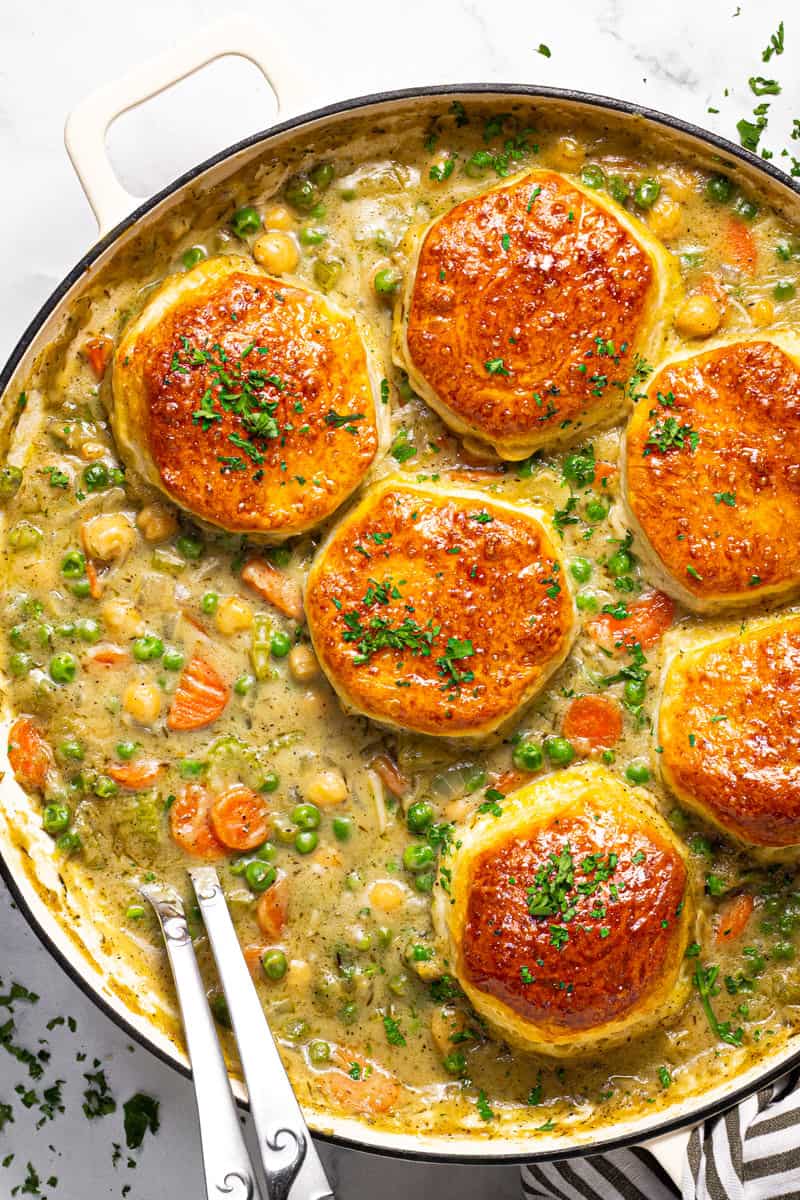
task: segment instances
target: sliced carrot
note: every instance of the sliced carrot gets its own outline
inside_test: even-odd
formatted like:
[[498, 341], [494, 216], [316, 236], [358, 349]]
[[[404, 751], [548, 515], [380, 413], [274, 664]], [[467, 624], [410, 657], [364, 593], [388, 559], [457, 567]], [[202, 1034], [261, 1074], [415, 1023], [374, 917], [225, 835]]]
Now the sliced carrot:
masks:
[[338, 1069], [325, 1070], [317, 1076], [318, 1083], [329, 1099], [346, 1111], [366, 1116], [386, 1112], [397, 1104], [403, 1089], [396, 1077], [361, 1055], [339, 1047], [334, 1056]]
[[369, 765], [374, 770], [388, 790], [399, 799], [408, 792], [411, 783], [399, 770], [396, 763], [386, 754], [381, 754], [372, 759]]
[[267, 806], [262, 796], [239, 782], [230, 786], [215, 799], [210, 810], [210, 821], [217, 838], [229, 849], [240, 851], [250, 850], [266, 841], [269, 831], [269, 815]]
[[171, 837], [188, 854], [205, 859], [216, 859], [226, 856], [226, 849], [217, 838], [210, 824], [209, 816], [212, 800], [210, 793], [199, 784], [189, 784], [178, 793], [169, 811]]
[[615, 480], [618, 473], [618, 467], [614, 464], [599, 459], [595, 464], [593, 483], [594, 489], [607, 490]]
[[87, 578], [89, 585], [89, 593], [92, 599], [101, 599], [103, 592], [103, 584], [101, 579], [93, 562], [87, 558], [85, 563], [85, 567]]
[[210, 724], [220, 716], [226, 707], [230, 694], [230, 689], [214, 668], [198, 656], [194, 656], [182, 670], [167, 717], [167, 727], [173, 731], [195, 730]]
[[593, 694], [577, 697], [572, 700], [567, 709], [562, 724], [562, 733], [569, 739], [580, 739], [586, 742], [591, 749], [612, 747], [622, 735], [623, 723], [621, 708], [617, 701], [610, 697]]
[[25, 788], [39, 790], [43, 789], [52, 763], [52, 752], [39, 727], [32, 718], [22, 716], [16, 720], [9, 731], [8, 752], [9, 762], [18, 783]]
[[728, 295], [721, 283], [712, 273], [706, 273], [699, 278], [696, 287], [694, 291], [713, 299], [723, 313], [728, 307]]
[[262, 894], [258, 902], [256, 910], [256, 917], [259, 928], [267, 937], [274, 939], [280, 936], [288, 920], [289, 894], [289, 879], [284, 873], [279, 872], [275, 883]]
[[295, 581], [263, 559], [252, 559], [242, 568], [241, 579], [252, 588], [264, 599], [289, 618], [298, 621], [302, 621], [304, 612], [301, 588]]
[[491, 787], [507, 795], [520, 787], [529, 780], [530, 775], [523, 771], [512, 768], [502, 774], [491, 783]]
[[140, 759], [134, 762], [114, 763], [107, 767], [107, 774], [117, 783], [128, 790], [136, 791], [145, 789], [155, 784], [165, 768], [165, 763], [155, 759]]
[[83, 349], [90, 366], [98, 381], [103, 380], [113, 349], [113, 340], [105, 335], [101, 335], [90, 339], [84, 344]]
[[627, 613], [626, 617], [618, 618], [608, 613], [604, 613], [590, 619], [586, 627], [591, 637], [599, 644], [611, 650], [621, 644], [628, 646], [639, 643], [643, 649], [654, 645], [671, 625], [674, 614], [674, 604], [671, 598], [662, 592], [654, 591], [626, 605]]
[[107, 669], [124, 667], [131, 662], [131, 656], [129, 652], [111, 643], [99, 643], [86, 652], [84, 659], [84, 666], [90, 669], [94, 667]]
[[719, 910], [715, 939], [718, 945], [738, 939], [742, 936], [754, 910], [754, 897], [748, 893], [741, 893], [724, 901]]
[[264, 954], [269, 947], [261, 943], [254, 943], [243, 948], [243, 955], [251, 975], [255, 978], [262, 978], [262, 959]]
[[181, 617], [185, 620], [197, 631], [207, 638], [210, 636], [207, 628], [202, 622], [187, 609], [181, 609]]
[[734, 264], [742, 270], [751, 273], [755, 270], [758, 253], [756, 242], [752, 232], [742, 220], [731, 216], [725, 224], [724, 237], [724, 245]]

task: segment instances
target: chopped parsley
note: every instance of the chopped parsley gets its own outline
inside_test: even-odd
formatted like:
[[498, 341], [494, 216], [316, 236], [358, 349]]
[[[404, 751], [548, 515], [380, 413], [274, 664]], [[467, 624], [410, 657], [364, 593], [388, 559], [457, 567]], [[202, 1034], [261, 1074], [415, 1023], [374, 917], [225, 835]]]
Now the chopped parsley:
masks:
[[549, 47], [544, 43], [540, 43], [537, 49], [537, 53], [544, 57], [549, 58], [551, 57], [551, 51]]
[[727, 492], [715, 492], [713, 495], [715, 502], [718, 504], [722, 503], [729, 507], [736, 507], [736, 497], [735, 493]]
[[504, 363], [503, 357], [485, 361], [484, 365], [488, 374], [493, 375], [498, 375], [509, 376], [510, 372]]
[[698, 960], [694, 973], [693, 981], [698, 993], [702, 1007], [712, 1031], [718, 1039], [732, 1046], [741, 1046], [743, 1037], [743, 1030], [739, 1028], [732, 1030], [730, 1021], [720, 1022], [715, 1013], [712, 1006], [712, 999], [720, 993], [716, 982], [720, 968], [715, 965], [703, 967]]
[[477, 1109], [482, 1119], [487, 1122], [494, 1119], [495, 1114], [488, 1101], [486, 1092], [481, 1088], [476, 1103]]
[[383, 1023], [388, 1043], [395, 1046], [406, 1046], [406, 1039], [401, 1030], [397, 1021], [389, 1015], [383, 1015]]
[[657, 422], [651, 427], [643, 453], [644, 458], [658, 450], [663, 454], [673, 449], [681, 450], [688, 443], [692, 453], [696, 451], [700, 438], [698, 433], [688, 424], [680, 424], [675, 417], [667, 417], [663, 421]]

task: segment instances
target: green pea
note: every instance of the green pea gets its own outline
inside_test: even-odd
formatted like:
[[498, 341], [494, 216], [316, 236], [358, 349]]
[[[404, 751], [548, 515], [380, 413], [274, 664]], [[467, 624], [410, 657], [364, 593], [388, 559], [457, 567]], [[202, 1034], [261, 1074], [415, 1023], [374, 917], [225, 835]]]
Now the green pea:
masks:
[[779, 941], [774, 944], [772, 948], [772, 955], [774, 959], [785, 961], [793, 961], [796, 955], [796, 949], [793, 943], [788, 941]]
[[277, 847], [271, 841], [267, 841], [255, 850], [256, 857], [271, 864], [277, 856]]
[[744, 196], [739, 196], [734, 205], [734, 210], [739, 217], [744, 220], [749, 222], [755, 220], [759, 212], [759, 207], [755, 202]]
[[707, 892], [713, 896], [723, 896], [727, 890], [725, 882], [723, 878], [715, 874], [711, 873], [706, 876], [705, 884]]
[[343, 1024], [348, 1025], [355, 1023], [358, 1017], [358, 1010], [357, 1005], [353, 1002], [348, 1002], [339, 1010], [339, 1018]]
[[180, 535], [176, 541], [176, 547], [180, 554], [186, 559], [196, 561], [202, 557], [204, 549], [204, 545], [201, 539], [191, 535]]
[[292, 554], [291, 550], [285, 546], [271, 547], [267, 552], [266, 556], [273, 565], [280, 568], [285, 568], [291, 560]]
[[539, 770], [543, 762], [543, 755], [541, 747], [534, 741], [527, 739], [522, 739], [514, 748], [512, 755], [512, 763], [519, 769], [532, 772]]
[[294, 841], [296, 850], [300, 853], [305, 855], [313, 852], [316, 848], [318, 844], [318, 833], [314, 830], [302, 830], [296, 834]]
[[88, 491], [93, 492], [104, 490], [109, 487], [110, 482], [109, 471], [106, 465], [101, 462], [96, 462], [87, 466], [84, 470], [82, 476], [84, 484]]
[[202, 596], [200, 608], [203, 613], [207, 615], [212, 615], [217, 611], [219, 604], [219, 597], [217, 593], [213, 592], [207, 592]]
[[417, 891], [424, 894], [429, 894], [433, 889], [435, 881], [435, 873], [431, 870], [418, 872], [414, 877], [414, 886]]
[[59, 834], [66, 830], [70, 824], [71, 814], [68, 806], [59, 802], [53, 802], [44, 807], [42, 819], [42, 824], [45, 832], [54, 836]]
[[608, 515], [608, 508], [599, 500], [595, 499], [591, 499], [586, 505], [585, 509], [587, 518], [593, 522], [601, 521]]
[[413, 389], [405, 372], [401, 372], [398, 380], [396, 386], [401, 399], [407, 402], [413, 399], [416, 394]]
[[185, 660], [184, 654], [180, 651], [172, 649], [168, 649], [163, 652], [162, 664], [165, 669], [171, 671], [180, 671], [183, 667]]
[[302, 245], [309, 246], [319, 245], [326, 239], [328, 235], [326, 230], [312, 226], [305, 226], [300, 229], [298, 236]]
[[297, 832], [296, 828], [286, 815], [281, 813], [274, 813], [270, 815], [273, 834], [277, 841], [284, 845], [290, 845], [294, 843]]
[[14, 525], [8, 532], [8, 543], [12, 550], [16, 551], [32, 549], [36, 548], [43, 541], [43, 532], [29, 521], [21, 520]]
[[324, 1041], [319, 1040], [310, 1042], [308, 1049], [308, 1053], [309, 1059], [313, 1065], [322, 1065], [328, 1063], [331, 1057], [331, 1052], [330, 1045]]
[[615, 760], [615, 752], [609, 749], [604, 749], [601, 756], [603, 762], [607, 765], [611, 765]]
[[279, 949], [271, 949], [266, 951], [262, 957], [262, 967], [265, 974], [268, 978], [274, 981], [280, 980], [285, 976], [287, 968], [287, 961], [285, 953]]
[[319, 827], [321, 820], [321, 814], [319, 808], [315, 805], [311, 803], [300, 803], [292, 810], [291, 817], [292, 821], [302, 830], [314, 830]]
[[780, 242], [776, 244], [775, 251], [777, 257], [783, 261], [789, 261], [793, 254], [793, 249], [791, 244], [786, 242]]
[[339, 278], [343, 269], [343, 263], [337, 259], [325, 259], [317, 258], [314, 263], [313, 272], [314, 280], [324, 292], [331, 290], [335, 285]]
[[53, 682], [66, 684], [73, 682], [76, 677], [78, 669], [78, 662], [72, 654], [64, 652], [53, 656], [49, 664], [49, 672]]
[[633, 558], [626, 550], [619, 550], [609, 557], [606, 565], [609, 573], [613, 577], [618, 578], [629, 573], [633, 566]]
[[119, 741], [116, 746], [116, 753], [119, 758], [125, 761], [132, 759], [139, 747], [139, 743], [132, 741]]
[[199, 246], [193, 246], [184, 251], [181, 257], [181, 261], [186, 270], [190, 270], [206, 257], [206, 253], [203, 247]]
[[426, 843], [412, 843], [406, 846], [403, 855], [403, 862], [406, 869], [415, 872], [424, 870], [431, 864], [434, 858], [434, 851], [432, 847]]
[[231, 220], [231, 226], [237, 236], [242, 238], [255, 233], [261, 228], [262, 220], [257, 210], [252, 206], [244, 206], [237, 209], [233, 214]]
[[390, 927], [382, 926], [377, 929], [377, 935], [379, 944], [383, 949], [389, 946], [393, 940], [394, 932]]
[[73, 831], [66, 831], [57, 838], [55, 844], [57, 850], [66, 856], [68, 856], [80, 850], [82, 844], [79, 835]]
[[388, 985], [393, 994], [399, 996], [403, 996], [407, 992], [408, 986], [408, 976], [404, 974], [398, 974], [390, 979]]
[[116, 486], [124, 486], [125, 480], [125, 476], [124, 469], [120, 468], [111, 468], [109, 472], [109, 480], [111, 485]]
[[623, 690], [624, 701], [629, 704], [640, 704], [644, 701], [646, 693], [646, 682], [642, 680], [627, 680]]
[[23, 477], [23, 472], [19, 467], [7, 465], [0, 469], [0, 506], [5, 506], [17, 493], [21, 485]]
[[443, 1060], [443, 1066], [448, 1073], [456, 1076], [460, 1076], [464, 1074], [466, 1070], [466, 1059], [463, 1053], [459, 1052], [450, 1052]]
[[309, 173], [312, 182], [321, 191], [327, 190], [334, 177], [334, 166], [329, 162], [322, 162], [314, 166]]
[[634, 784], [642, 784], [647, 782], [650, 778], [650, 771], [648, 766], [642, 762], [631, 762], [626, 768], [625, 774], [628, 781]]
[[60, 638], [71, 639], [75, 637], [76, 633], [76, 627], [74, 622], [61, 622], [55, 629], [55, 634]]
[[731, 181], [727, 176], [721, 175], [712, 175], [708, 181], [706, 187], [706, 194], [713, 202], [726, 204], [730, 201], [733, 193], [733, 185]]
[[275, 771], [270, 771], [265, 774], [260, 787], [260, 791], [269, 793], [276, 791], [280, 783], [280, 777]]
[[781, 301], [789, 300], [795, 296], [796, 292], [796, 285], [791, 280], [785, 280], [777, 282], [773, 289], [773, 295], [776, 300]]
[[605, 181], [605, 173], [599, 165], [590, 163], [583, 166], [580, 177], [585, 186], [594, 189], [598, 189], [602, 187]]
[[108, 776], [99, 775], [94, 782], [93, 790], [96, 795], [101, 798], [108, 798], [117, 794], [118, 790], [118, 786], [116, 782]]
[[71, 593], [78, 599], [86, 599], [91, 593], [91, 586], [88, 579], [84, 578], [74, 582], [70, 586]]
[[16, 651], [9, 656], [8, 662], [8, 666], [10, 674], [18, 678], [23, 677], [29, 673], [34, 665], [32, 657], [28, 653], [21, 651]]
[[283, 658], [288, 655], [292, 647], [292, 640], [289, 635], [282, 631], [276, 631], [271, 635], [270, 642], [270, 651], [273, 657], [278, 658]]
[[647, 177], [639, 182], [634, 192], [634, 198], [635, 202], [640, 208], [647, 209], [651, 208], [655, 203], [660, 195], [661, 187], [660, 182], [656, 179], [652, 177]]
[[101, 628], [99, 622], [92, 618], [80, 618], [76, 623], [75, 627], [77, 636], [80, 640], [90, 644], [95, 644], [100, 639], [101, 633]]
[[63, 741], [59, 746], [59, 752], [62, 757], [68, 760], [77, 761], [82, 761], [85, 753], [84, 746], [79, 740], [70, 738]]
[[599, 607], [599, 603], [597, 597], [593, 592], [587, 590], [579, 593], [576, 597], [576, 605], [579, 610], [594, 613], [598, 611]]
[[299, 173], [289, 178], [284, 188], [284, 197], [289, 205], [299, 212], [309, 212], [313, 209], [319, 198], [319, 189], [309, 176]]
[[336, 839], [341, 842], [348, 841], [352, 835], [353, 829], [353, 825], [352, 820], [348, 817], [338, 816], [333, 819], [332, 826], [333, 832]]
[[28, 641], [25, 632], [25, 627], [22, 625], [14, 625], [8, 632], [8, 639], [15, 647], [20, 648], [27, 647]]
[[164, 650], [163, 642], [160, 638], [154, 635], [148, 635], [135, 639], [132, 645], [132, 653], [135, 660], [139, 662], [151, 661], [162, 657]]
[[306, 1021], [299, 1018], [287, 1020], [283, 1028], [284, 1035], [291, 1040], [301, 1040], [308, 1034], [308, 1025]]
[[689, 840], [689, 846], [693, 854], [710, 859], [714, 857], [713, 849], [708, 839], [699, 834], [693, 834]]
[[681, 809], [676, 807], [670, 811], [667, 818], [670, 825], [677, 833], [685, 833], [688, 827], [688, 820], [685, 813]]
[[565, 458], [563, 468], [564, 477], [576, 486], [580, 487], [587, 486], [593, 482], [595, 475], [595, 460], [593, 455], [584, 453], [572, 453]]
[[570, 740], [560, 736], [553, 736], [546, 739], [545, 744], [545, 751], [550, 762], [554, 765], [564, 766], [570, 763], [576, 754]]
[[197, 778], [201, 776], [207, 768], [207, 764], [201, 760], [186, 758], [178, 761], [178, 771], [181, 778], [188, 779]]
[[583, 557], [577, 557], [571, 561], [569, 567], [570, 573], [575, 580], [580, 583], [587, 582], [591, 576], [593, 568], [591, 561]]
[[48, 646], [52, 644], [54, 631], [53, 626], [47, 623], [40, 623], [36, 628], [36, 639], [41, 646]]
[[247, 884], [256, 893], [264, 892], [274, 883], [277, 876], [276, 868], [268, 863], [256, 859], [249, 862], [246, 867], [244, 872]]
[[126, 918], [130, 920], [140, 920], [144, 918], [145, 914], [145, 909], [143, 905], [139, 904], [130, 904], [126, 910]]
[[61, 573], [65, 578], [74, 579], [79, 578], [85, 574], [86, 565], [85, 556], [79, 550], [71, 550], [63, 557], [61, 565]]
[[249, 693], [252, 689], [256, 682], [255, 677], [250, 674], [243, 674], [238, 677], [234, 683], [234, 691], [238, 696], [243, 696]]
[[359, 872], [354, 870], [349, 872], [345, 878], [345, 886], [348, 891], [355, 892], [363, 885], [363, 879]]
[[407, 826], [413, 833], [421, 833], [431, 825], [434, 817], [434, 812], [432, 806], [426, 801], [420, 800], [413, 803], [409, 808], [406, 817]]
[[398, 288], [402, 280], [402, 275], [397, 269], [390, 267], [386, 267], [377, 271], [374, 277], [373, 283], [376, 294], [383, 297], [392, 295]]
[[370, 933], [364, 932], [355, 939], [355, 943], [356, 949], [363, 951], [369, 950], [372, 945], [372, 937]]
[[630, 186], [623, 176], [615, 174], [608, 178], [608, 189], [609, 193], [616, 202], [620, 204], [624, 204], [630, 196]]

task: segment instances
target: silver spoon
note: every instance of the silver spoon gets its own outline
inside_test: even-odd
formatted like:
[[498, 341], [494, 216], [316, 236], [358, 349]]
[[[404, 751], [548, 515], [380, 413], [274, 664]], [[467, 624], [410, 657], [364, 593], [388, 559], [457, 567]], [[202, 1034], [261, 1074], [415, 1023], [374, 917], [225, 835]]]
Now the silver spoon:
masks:
[[[247, 1085], [269, 1200], [332, 1200], [333, 1193], [279, 1055], [238, 941], [215, 868], [198, 866], [189, 872], [201, 911], [225, 995]], [[140, 890], [158, 916], [175, 982], [194, 1079], [208, 1200], [254, 1200], [258, 1195], [255, 1174], [244, 1143], [236, 1107], [180, 898], [172, 889], [149, 883]]]

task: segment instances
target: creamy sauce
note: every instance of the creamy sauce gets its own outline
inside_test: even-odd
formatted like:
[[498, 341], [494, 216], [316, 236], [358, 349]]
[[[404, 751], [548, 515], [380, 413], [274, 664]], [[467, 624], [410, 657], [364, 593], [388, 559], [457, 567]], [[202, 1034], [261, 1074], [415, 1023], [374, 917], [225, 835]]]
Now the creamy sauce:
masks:
[[[647, 650], [645, 696], [608, 677], [631, 663], [627, 653], [607, 654], [583, 631], [572, 654], [519, 724], [516, 734], [540, 744], [559, 729], [571, 695], [602, 691], [624, 706], [623, 735], [604, 760], [648, 785], [675, 828], [689, 841], [701, 910], [698, 964], [720, 967], [713, 1011], [742, 1035], [738, 1047], [719, 1041], [696, 995], [672, 1025], [600, 1058], [560, 1064], [511, 1052], [491, 1040], [448, 989], [430, 918], [434, 872], [409, 872], [402, 863], [411, 835], [404, 814], [418, 798], [430, 801], [437, 822], [469, 821], [490, 786], [513, 769], [511, 738], [480, 750], [381, 730], [344, 714], [321, 674], [299, 679], [284, 649], [308, 646], [307, 633], [242, 585], [242, 542], [179, 517], [180, 529], [163, 543], [150, 544], [135, 525], [137, 512], [154, 498], [120, 469], [105, 411], [111, 371], [99, 384], [86, 356], [86, 339], [118, 336], [165, 276], [180, 269], [186, 251], [246, 253], [264, 228], [238, 238], [230, 225], [234, 210], [248, 204], [285, 226], [300, 252], [295, 275], [358, 313], [389, 390], [395, 453], [377, 471], [444, 481], [448, 471], [472, 471], [471, 482], [496, 496], [555, 514], [583, 622], [605, 606], [631, 601], [654, 586], [630, 552], [617, 489], [621, 428], [607, 430], [563, 454], [510, 465], [475, 460], [410, 389], [389, 358], [391, 303], [372, 286], [376, 270], [403, 271], [402, 235], [509, 172], [544, 165], [602, 183], [645, 220], [677, 258], [687, 294], [701, 288], [719, 301], [724, 335], [800, 322], [800, 235], [762, 201], [731, 186], [708, 198], [709, 170], [590, 124], [566, 129], [518, 105], [506, 120], [480, 104], [423, 122], [409, 120], [298, 150], [296, 162], [265, 161], [184, 204], [120, 255], [77, 308], [66, 332], [33, 371], [7, 460], [23, 469], [22, 487], [7, 501], [1, 608], [10, 707], [35, 717], [56, 754], [59, 780], [41, 802], [66, 804], [77, 846], [69, 856], [53, 845], [73, 888], [87, 878], [99, 890], [104, 928], [115, 931], [120, 952], [168, 994], [170, 986], [154, 921], [140, 908], [139, 884], [153, 876], [175, 884], [189, 903], [185, 855], [169, 837], [170, 798], [195, 779], [214, 791], [233, 782], [267, 788], [273, 824], [268, 848], [219, 865], [242, 945], [282, 950], [288, 967], [277, 980], [256, 969], [257, 987], [301, 1096], [319, 1107], [352, 1109], [349, 1096], [325, 1088], [331, 1066], [340, 1063], [367, 1095], [383, 1087], [382, 1066], [403, 1084], [389, 1111], [363, 1114], [387, 1128], [496, 1135], [513, 1127], [560, 1133], [636, 1116], [733, 1075], [774, 1048], [800, 1025], [800, 970], [794, 963], [800, 892], [793, 870], [761, 867], [696, 825], [657, 784], [651, 723], [663, 653], [660, 643]], [[167, 734], [163, 722], [183, 662], [207, 636], [234, 694], [223, 715], [207, 730]], [[82, 522], [99, 514], [126, 513], [134, 530], [128, 554], [109, 571], [101, 599], [89, 597], [80, 557]], [[267, 938], [255, 919], [259, 895], [241, 869], [258, 857], [287, 877], [289, 918], [279, 937]], [[726, 892], [745, 889], [757, 899], [746, 937], [729, 947], [713, 942], [713, 917]], [[286, 207], [280, 189], [293, 170], [330, 161], [334, 175], [307, 214]], [[135, 792], [113, 783], [107, 768], [121, 761], [166, 763], [154, 785]], [[123, 700], [134, 680], [156, 685], [162, 714], [148, 725], [135, 721]], [[301, 583], [324, 530], [272, 555], [289, 577]], [[219, 616], [231, 596], [241, 597], [258, 623], [226, 634]], [[316, 797], [321, 813], [315, 838], [298, 839], [295, 807]], [[381, 755], [393, 759], [409, 787], [395, 797], [374, 766]], [[139, 661], [128, 654], [138, 636], [157, 638], [163, 651]], [[659, 199], [643, 208], [632, 197], [644, 178], [660, 181]], [[91, 663], [97, 647], [108, 645], [129, 655], [111, 667]], [[452, 1002], [462, 1036], [455, 1044], [441, 1014], [443, 998]], [[192, 920], [211, 993], [214, 978], [199, 918]], [[568, 457], [592, 444], [595, 474]], [[717, 627], [676, 611], [675, 625]], [[376, 882], [390, 883], [378, 908], [370, 891]], [[667, 353], [683, 345], [676, 332]]]

